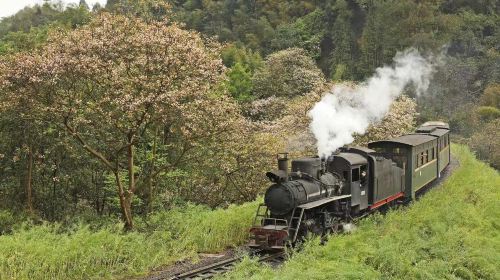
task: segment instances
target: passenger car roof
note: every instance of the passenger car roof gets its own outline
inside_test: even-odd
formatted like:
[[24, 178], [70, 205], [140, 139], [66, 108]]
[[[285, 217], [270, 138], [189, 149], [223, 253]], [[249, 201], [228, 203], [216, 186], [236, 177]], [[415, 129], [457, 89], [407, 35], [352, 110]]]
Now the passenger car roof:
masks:
[[396, 143], [405, 145], [410, 146], [417, 146], [431, 141], [437, 138], [434, 138], [436, 137], [430, 135], [424, 134], [411, 134], [407, 135], [404, 135], [399, 137], [386, 140], [375, 141], [370, 143], [370, 146], [373, 146], [373, 144], [380, 143]]
[[439, 128], [435, 129], [432, 133], [429, 133], [429, 135], [437, 136], [439, 137], [444, 135], [450, 132], [448, 131], [450, 130], [446, 129]]
[[449, 124], [444, 122], [438, 121], [428, 121], [421, 125], [418, 129], [425, 127], [432, 127], [446, 129], [450, 130], [449, 129]]

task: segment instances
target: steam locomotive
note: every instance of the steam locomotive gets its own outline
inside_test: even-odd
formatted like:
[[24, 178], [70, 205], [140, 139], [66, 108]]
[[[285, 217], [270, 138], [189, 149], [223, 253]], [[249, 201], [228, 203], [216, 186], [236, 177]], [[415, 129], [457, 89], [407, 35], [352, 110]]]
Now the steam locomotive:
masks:
[[267, 172], [266, 175], [272, 183], [265, 193], [264, 203], [258, 207], [253, 226], [250, 230], [251, 236], [250, 246], [263, 249], [282, 249], [289, 244], [293, 245], [308, 233], [323, 235], [333, 232], [339, 231], [354, 219], [366, 215], [383, 207], [411, 201], [433, 181], [438, 178], [450, 162], [449, 125], [442, 122], [426, 122], [413, 133], [392, 139], [370, 142], [367, 147], [343, 147], [327, 158], [311, 157], [292, 160], [290, 171], [287, 153], [277, 154], [278, 170]]

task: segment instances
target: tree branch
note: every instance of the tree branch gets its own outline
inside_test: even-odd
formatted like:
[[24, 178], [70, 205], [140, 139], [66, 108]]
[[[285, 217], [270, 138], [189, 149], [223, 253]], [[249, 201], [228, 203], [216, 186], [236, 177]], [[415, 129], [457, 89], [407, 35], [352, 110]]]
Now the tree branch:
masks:
[[104, 155], [103, 155], [99, 152], [88, 145], [78, 133], [69, 125], [68, 121], [68, 117], [64, 117], [64, 124], [69, 133], [81, 144], [84, 149], [85, 149], [91, 154], [97, 158], [101, 161], [110, 169], [114, 172], [116, 171], [113, 165], [106, 159]]

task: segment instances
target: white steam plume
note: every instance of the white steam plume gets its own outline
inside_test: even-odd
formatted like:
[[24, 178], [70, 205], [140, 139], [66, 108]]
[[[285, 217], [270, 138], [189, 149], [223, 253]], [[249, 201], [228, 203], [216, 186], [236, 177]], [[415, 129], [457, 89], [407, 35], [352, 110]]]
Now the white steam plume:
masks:
[[312, 120], [310, 127], [317, 141], [318, 155], [322, 157], [328, 156], [341, 146], [354, 142], [353, 133], [364, 134], [370, 124], [380, 121], [388, 111], [393, 101], [400, 95], [407, 85], [413, 84], [419, 95], [427, 90], [433, 70], [433, 64], [430, 60], [423, 57], [414, 49], [410, 49], [403, 52], [398, 52], [394, 58], [393, 66], [385, 66], [376, 69], [376, 73], [366, 81], [355, 87], [344, 85], [337, 86], [317, 103], [309, 113]]

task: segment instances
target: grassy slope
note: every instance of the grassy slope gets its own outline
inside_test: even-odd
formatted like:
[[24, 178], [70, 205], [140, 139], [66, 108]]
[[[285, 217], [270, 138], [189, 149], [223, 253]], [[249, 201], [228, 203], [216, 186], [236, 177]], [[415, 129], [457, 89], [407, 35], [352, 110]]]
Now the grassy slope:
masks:
[[151, 268], [170, 264], [184, 258], [194, 256], [196, 252], [217, 252], [231, 246], [246, 242], [248, 230], [252, 222], [258, 202], [253, 202], [223, 210], [211, 211], [203, 207], [193, 206], [173, 211], [158, 213], [149, 219], [147, 228], [143, 228], [144, 232], [121, 233], [121, 225], [108, 229], [92, 231], [85, 227], [81, 227], [70, 233], [58, 233], [58, 228], [50, 225], [36, 226], [26, 230], [19, 231], [11, 235], [0, 236], [0, 279], [89, 279], [112, 278], [122, 275], [144, 274]]
[[276, 270], [260, 266], [253, 261], [247, 259], [231, 274], [226, 278], [239, 279], [249, 278], [256, 279], [500, 279], [500, 174], [476, 159], [466, 147], [452, 145], [453, 154], [459, 158], [461, 166], [444, 184], [427, 193], [422, 199], [405, 209], [392, 211], [384, 217], [377, 215], [364, 220], [353, 234], [333, 237], [325, 246], [320, 246], [311, 241], [302, 252], [298, 253], [281, 268]]

